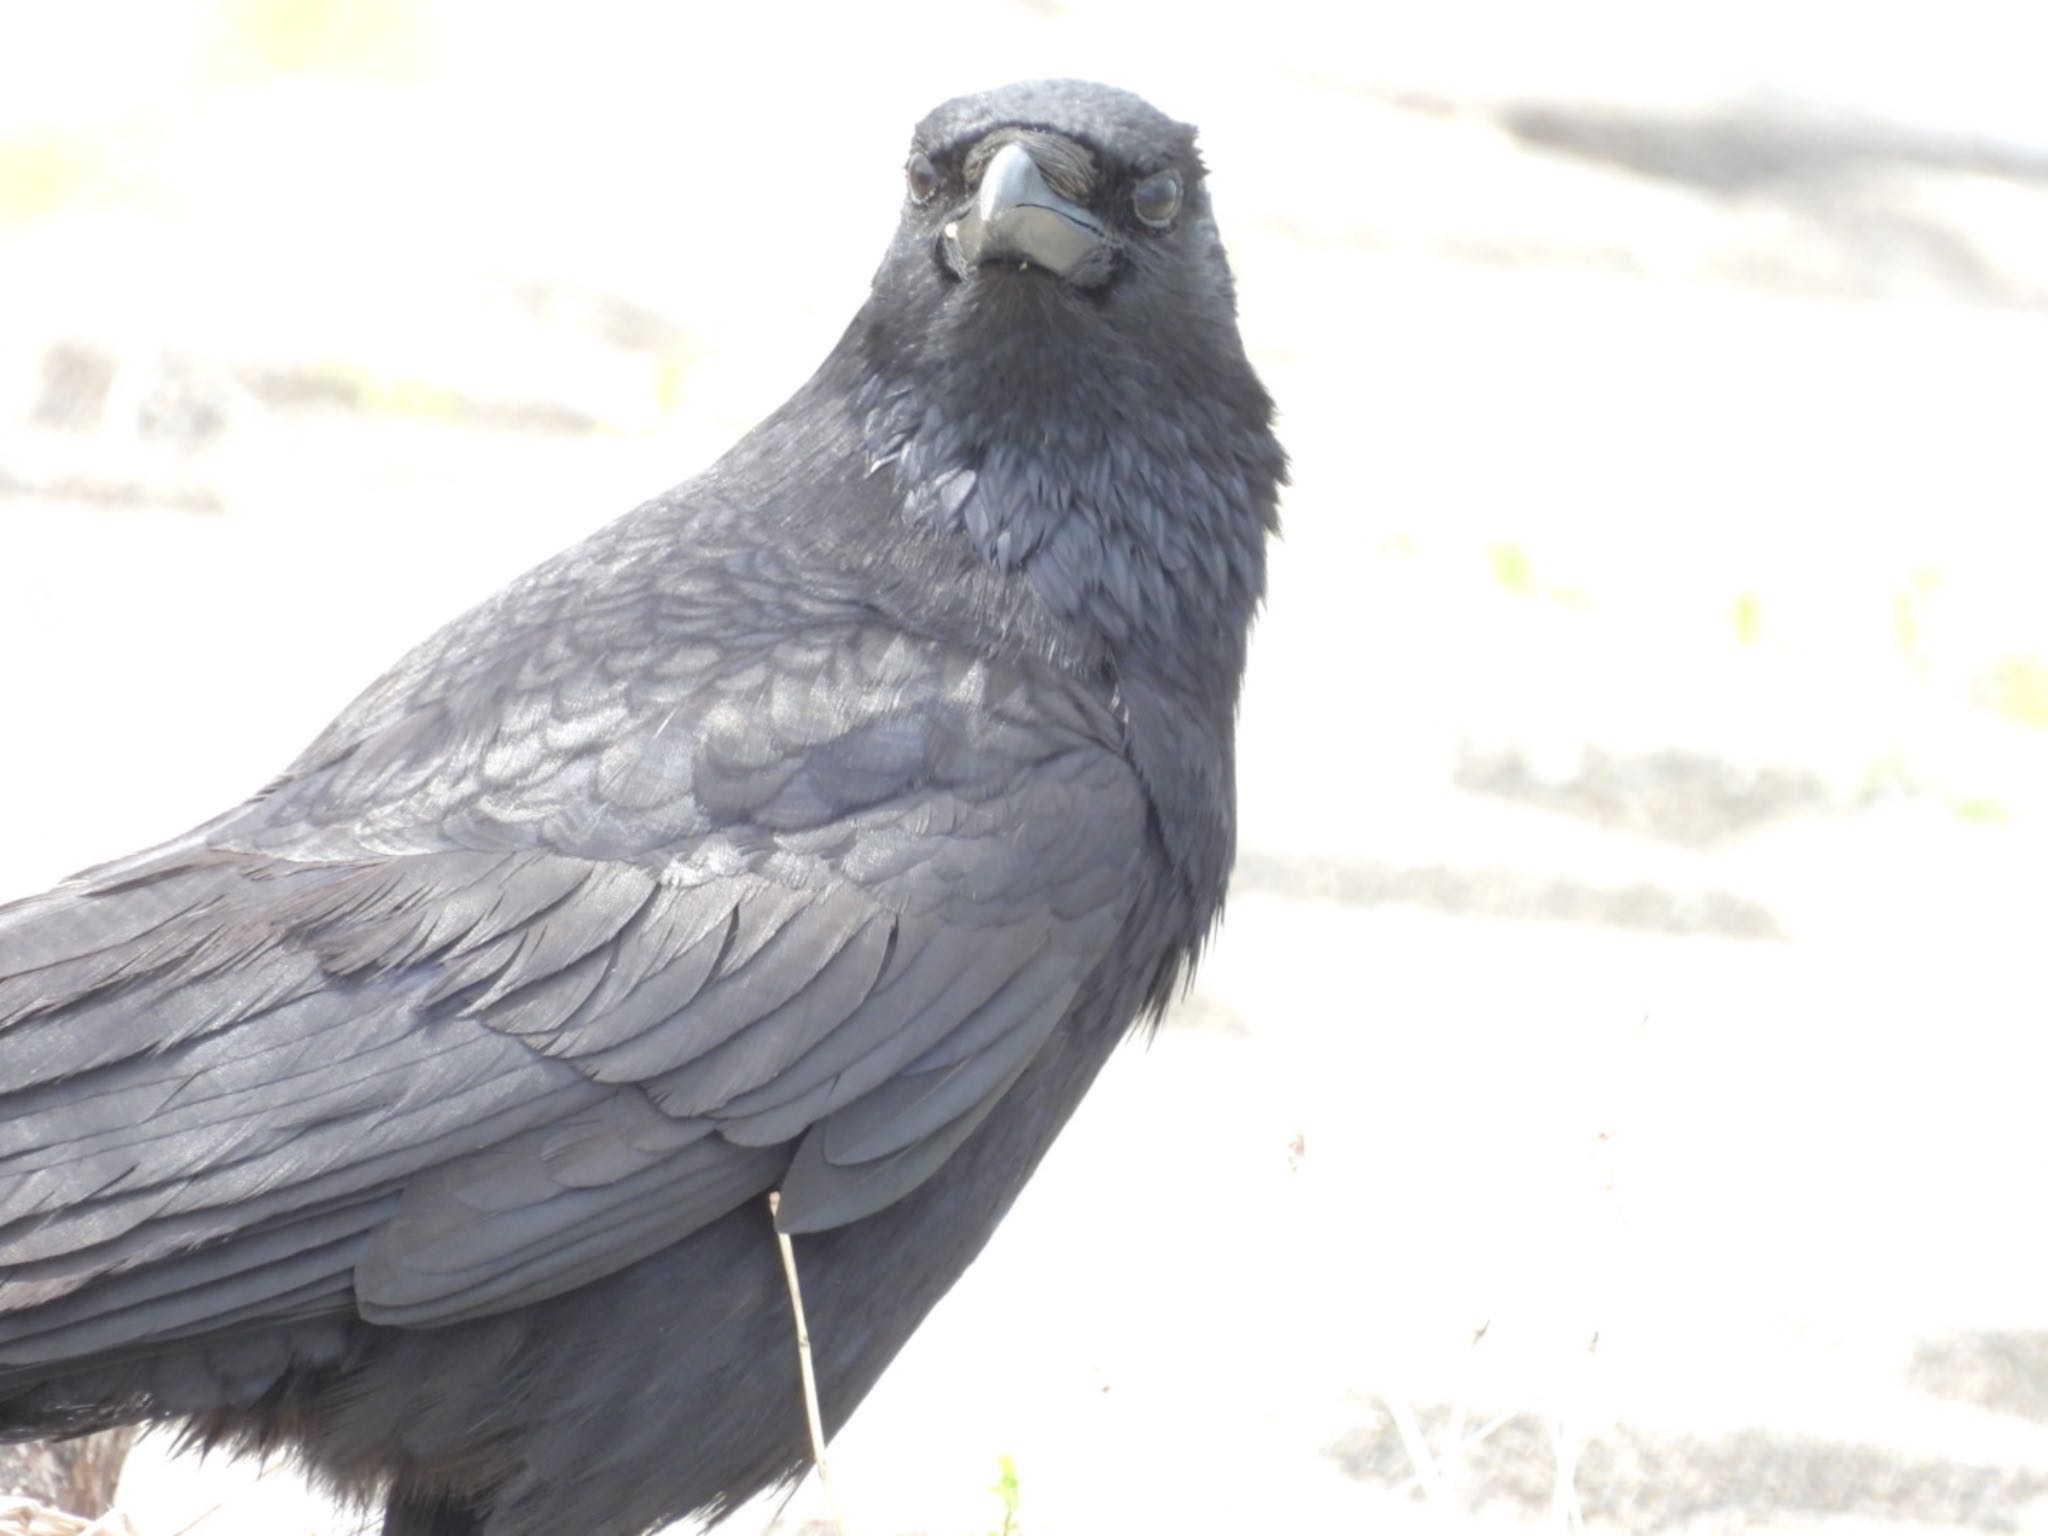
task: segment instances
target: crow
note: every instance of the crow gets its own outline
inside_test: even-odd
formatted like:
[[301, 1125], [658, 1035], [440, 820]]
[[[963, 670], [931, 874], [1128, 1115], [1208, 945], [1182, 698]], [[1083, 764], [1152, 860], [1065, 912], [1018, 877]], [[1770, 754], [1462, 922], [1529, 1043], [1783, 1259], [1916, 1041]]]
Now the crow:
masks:
[[1193, 131], [1124, 91], [1055, 80], [950, 100], [914, 130], [900, 224], [863, 307], [812, 379], [713, 467], [548, 560], [405, 655], [260, 794], [185, 835], [0, 910], [0, 1436], [42, 1438], [167, 1417], [202, 1444], [295, 1452], [317, 1478], [383, 1511], [384, 1536], [627, 1536], [691, 1514], [713, 1519], [809, 1463], [778, 1233], [794, 1234], [826, 1423], [840, 1424], [988, 1238], [1116, 1044], [1181, 986], [1218, 915], [1234, 853], [1234, 717], [1285, 466], [1268, 397], [1247, 361]]

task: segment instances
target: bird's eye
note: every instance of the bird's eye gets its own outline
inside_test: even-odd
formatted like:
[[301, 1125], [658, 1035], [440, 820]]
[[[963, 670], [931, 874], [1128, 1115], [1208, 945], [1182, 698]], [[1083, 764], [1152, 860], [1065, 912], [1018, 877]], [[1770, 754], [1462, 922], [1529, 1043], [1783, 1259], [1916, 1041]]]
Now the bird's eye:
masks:
[[1182, 190], [1179, 175], [1170, 169], [1153, 174], [1139, 182], [1133, 191], [1133, 208], [1140, 220], [1151, 227], [1162, 228], [1171, 223], [1181, 204]]
[[913, 202], [921, 205], [929, 201], [939, 186], [939, 174], [930, 159], [922, 153], [914, 153], [906, 166], [906, 180], [909, 194]]

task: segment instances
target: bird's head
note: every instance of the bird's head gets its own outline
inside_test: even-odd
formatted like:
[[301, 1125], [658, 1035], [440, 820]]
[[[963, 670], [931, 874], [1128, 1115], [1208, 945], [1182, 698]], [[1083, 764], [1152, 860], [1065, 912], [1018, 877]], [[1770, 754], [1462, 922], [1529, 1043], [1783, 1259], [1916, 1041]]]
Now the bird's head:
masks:
[[1126, 92], [1080, 81], [1025, 82], [948, 102], [927, 116], [914, 133], [905, 168], [905, 197], [899, 229], [876, 279], [875, 293], [893, 340], [926, 348], [941, 337], [1061, 345], [1091, 335], [1095, 342], [1162, 345], [1189, 329], [1234, 331], [1235, 308], [1228, 266], [1213, 223], [1194, 131]]
[[1126, 92], [1068, 80], [1019, 84], [945, 103], [918, 125], [909, 150], [902, 218], [865, 305], [820, 378], [847, 402], [868, 482], [879, 487], [932, 560], [964, 555], [1043, 618], [1047, 650], [1187, 673], [1187, 684], [1241, 670], [1243, 633], [1258, 600], [1284, 458], [1271, 432], [1272, 404], [1247, 360], [1238, 334], [1231, 274], [1213, 221], [1194, 131]]
[[1193, 131], [1125, 92], [1073, 82], [1032, 82], [949, 102], [918, 125], [906, 165], [906, 201], [896, 255], [927, 259], [939, 282], [960, 285], [967, 300], [981, 284], [1005, 282], [1013, 276], [1053, 278], [1080, 296], [1106, 298], [1126, 275], [1185, 263], [1204, 264], [1217, 257]]

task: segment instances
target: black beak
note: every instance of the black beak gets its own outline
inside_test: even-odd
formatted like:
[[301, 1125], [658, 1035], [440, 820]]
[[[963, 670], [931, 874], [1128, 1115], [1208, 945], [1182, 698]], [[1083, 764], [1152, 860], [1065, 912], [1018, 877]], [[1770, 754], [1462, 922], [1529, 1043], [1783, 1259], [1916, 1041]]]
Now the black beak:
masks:
[[1052, 191], [1024, 144], [1014, 142], [1001, 145], [985, 166], [973, 207], [946, 229], [947, 242], [958, 252], [957, 270], [1009, 261], [1038, 266], [1064, 279], [1086, 284], [1108, 274], [1110, 235], [1089, 212]]

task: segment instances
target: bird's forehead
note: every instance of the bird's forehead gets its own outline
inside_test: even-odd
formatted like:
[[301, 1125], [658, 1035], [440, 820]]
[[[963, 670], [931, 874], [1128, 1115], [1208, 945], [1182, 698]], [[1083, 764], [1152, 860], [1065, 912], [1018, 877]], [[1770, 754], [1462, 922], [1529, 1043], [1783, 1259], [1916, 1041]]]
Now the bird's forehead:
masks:
[[932, 153], [967, 146], [999, 128], [1013, 127], [1057, 133], [1128, 163], [1185, 159], [1191, 155], [1196, 130], [1165, 115], [1136, 95], [1106, 86], [1074, 80], [1022, 82], [948, 101], [929, 114], [916, 128], [914, 144]]

